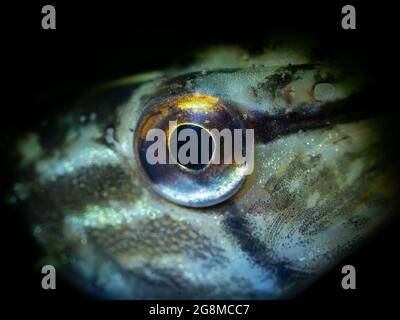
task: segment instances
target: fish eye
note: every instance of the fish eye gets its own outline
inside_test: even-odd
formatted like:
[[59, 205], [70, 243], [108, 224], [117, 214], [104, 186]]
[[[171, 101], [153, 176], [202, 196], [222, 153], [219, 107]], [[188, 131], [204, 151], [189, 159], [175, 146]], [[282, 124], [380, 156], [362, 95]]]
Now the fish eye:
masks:
[[[150, 184], [151, 188], [164, 198], [172, 202], [190, 207], [207, 207], [223, 202], [238, 191], [246, 176], [244, 168], [245, 164], [236, 163], [233, 154], [234, 145], [233, 132], [240, 132], [238, 145], [245, 146], [241, 133], [244, 124], [240, 117], [225, 105], [220, 99], [208, 95], [196, 94], [191, 94], [171, 98], [151, 104], [144, 109], [134, 134], [135, 151], [141, 171]], [[186, 148], [187, 140], [192, 138], [193, 148]], [[222, 136], [223, 143], [218, 142]], [[179, 138], [183, 133], [184, 139]], [[191, 159], [187, 158], [189, 152]]]
[[[212, 159], [213, 155], [215, 151], [215, 144], [214, 139], [210, 132], [205, 128], [198, 124], [192, 123], [183, 123], [185, 124], [180, 124], [175, 127], [168, 140], [168, 147], [169, 149], [173, 148], [172, 141], [176, 141], [176, 154], [179, 154], [179, 152], [186, 141], [178, 141], [177, 137], [181, 135], [182, 133], [187, 131], [195, 133], [196, 141], [199, 142], [203, 135], [206, 137], [202, 139], [204, 139], [209, 143], [206, 143], [204, 148], [201, 143], [197, 143], [198, 146], [197, 151], [197, 158], [193, 161], [183, 161], [178, 157], [174, 160], [180, 165], [189, 170], [196, 171], [205, 169], [210, 163]], [[205, 161], [201, 159], [203, 154], [206, 154]], [[208, 149], [207, 151], [203, 149]]]

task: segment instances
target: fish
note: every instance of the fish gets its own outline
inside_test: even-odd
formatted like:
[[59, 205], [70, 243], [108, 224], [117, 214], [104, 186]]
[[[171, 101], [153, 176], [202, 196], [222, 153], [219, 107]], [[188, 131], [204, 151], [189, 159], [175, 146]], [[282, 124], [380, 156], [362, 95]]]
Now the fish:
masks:
[[[365, 70], [359, 70], [351, 63], [340, 63], [334, 59], [316, 58], [306, 46], [265, 46], [262, 52], [255, 54], [240, 46], [223, 45], [200, 50], [191, 63], [128, 77], [100, 85], [76, 100], [70, 109], [45, 123], [41, 129], [29, 132], [15, 144], [20, 160], [15, 164], [20, 175], [14, 181], [13, 198], [29, 220], [30, 230], [52, 264], [83, 292], [98, 299], [288, 299], [298, 295], [396, 218], [399, 206], [396, 157], [394, 152], [399, 129], [391, 112], [383, 107], [367, 108], [374, 85]], [[149, 166], [144, 163], [142, 147], [148, 130], [171, 121], [206, 126], [254, 129], [254, 170], [245, 176], [237, 165], [210, 165], [198, 170], [184, 168], [178, 164]]]

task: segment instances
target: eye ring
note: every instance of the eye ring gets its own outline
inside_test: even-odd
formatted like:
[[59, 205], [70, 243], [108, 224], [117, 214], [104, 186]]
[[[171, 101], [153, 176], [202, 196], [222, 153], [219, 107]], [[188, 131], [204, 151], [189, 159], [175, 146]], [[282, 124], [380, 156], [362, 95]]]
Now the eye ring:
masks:
[[[244, 122], [221, 99], [203, 94], [195, 93], [171, 97], [162, 100], [158, 99], [148, 104], [144, 109], [141, 115], [136, 129], [134, 133], [134, 147], [136, 160], [139, 170], [154, 191], [167, 200], [180, 205], [197, 208], [211, 206], [223, 202], [235, 194], [241, 188], [246, 176], [243, 169], [244, 165], [233, 161], [229, 163], [215, 163], [216, 155], [220, 155], [219, 159], [225, 160], [224, 148], [226, 144], [217, 144], [216, 133], [226, 129], [232, 132], [237, 129], [244, 131], [245, 127]], [[150, 163], [148, 156], [149, 148], [159, 139], [165, 139], [166, 150], [159, 148], [169, 155], [177, 153], [171, 151], [171, 138], [173, 134], [178, 133], [178, 128], [186, 128], [185, 126], [200, 128], [208, 134], [212, 142], [211, 151], [205, 157], [211, 155], [207, 164], [201, 167], [193, 167], [180, 163], [173, 156], [168, 158], [166, 163]], [[150, 141], [147, 139], [152, 128], [165, 133], [165, 137]]]

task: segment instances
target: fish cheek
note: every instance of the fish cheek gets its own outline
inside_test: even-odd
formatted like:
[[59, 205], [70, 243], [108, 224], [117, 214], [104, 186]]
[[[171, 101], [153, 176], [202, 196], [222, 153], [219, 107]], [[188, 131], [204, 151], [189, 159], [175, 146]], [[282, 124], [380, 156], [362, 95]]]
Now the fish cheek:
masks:
[[393, 190], [398, 190], [398, 183], [394, 180], [393, 164], [388, 149], [383, 133], [391, 129], [390, 120], [380, 118], [360, 121], [311, 131], [295, 133], [256, 147], [256, 164], [254, 174], [248, 178], [240, 193], [236, 198], [236, 203], [254, 237], [261, 240], [265, 248], [265, 255], [269, 261], [283, 262], [291, 268], [309, 273], [320, 273], [350, 253], [373, 234], [378, 227], [389, 221], [398, 205]]

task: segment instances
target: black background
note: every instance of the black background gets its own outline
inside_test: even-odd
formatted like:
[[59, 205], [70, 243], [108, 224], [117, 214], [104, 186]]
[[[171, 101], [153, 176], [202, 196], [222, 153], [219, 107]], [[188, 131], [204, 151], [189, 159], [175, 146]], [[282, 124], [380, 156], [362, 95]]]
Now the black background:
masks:
[[[142, 71], [166, 67], [180, 56], [197, 48], [223, 42], [244, 44], [249, 47], [278, 30], [293, 30], [308, 33], [326, 43], [333, 48], [340, 48], [366, 62], [368, 67], [378, 80], [379, 85], [375, 94], [389, 107], [398, 108], [397, 61], [396, 43], [398, 39], [396, 32], [399, 18], [397, 12], [389, 3], [329, 2], [283, 2], [279, 4], [268, 1], [259, 2], [227, 3], [196, 1], [174, 4], [170, 2], [125, 3], [114, 1], [104, 4], [61, 1], [36, 2], [27, 4], [1, 5], [2, 34], [1, 41], [3, 78], [1, 110], [2, 114], [1, 139], [2, 158], [1, 173], [5, 194], [13, 178], [12, 165], [13, 159], [12, 148], [13, 138], [34, 124], [60, 111], [63, 105], [97, 83]], [[395, 222], [356, 254], [345, 261], [297, 298], [292, 304], [309, 306], [311, 301], [321, 301], [362, 302], [366, 300], [389, 301], [397, 297], [393, 292], [399, 289], [398, 237], [399, 223]], [[84, 297], [60, 278], [57, 283], [57, 290], [43, 291], [40, 286], [41, 275], [31, 267], [39, 250], [26, 230], [26, 226], [19, 213], [5, 206], [1, 221], [3, 242], [2, 269], [4, 290], [9, 298], [41, 302], [40, 306], [46, 305], [47, 301], [57, 302]], [[357, 290], [342, 290], [340, 283], [342, 276], [340, 271], [343, 264], [353, 264], [357, 270]], [[341, 26], [341, 7], [346, 4], [354, 4], [357, 12], [357, 30], [343, 30]], [[46, 4], [54, 5], [57, 12], [57, 30], [43, 30], [41, 26], [41, 7]], [[257, 311], [264, 310], [268, 302], [256, 303]], [[144, 312], [143, 306], [136, 302], [136, 308], [138, 313]]]

